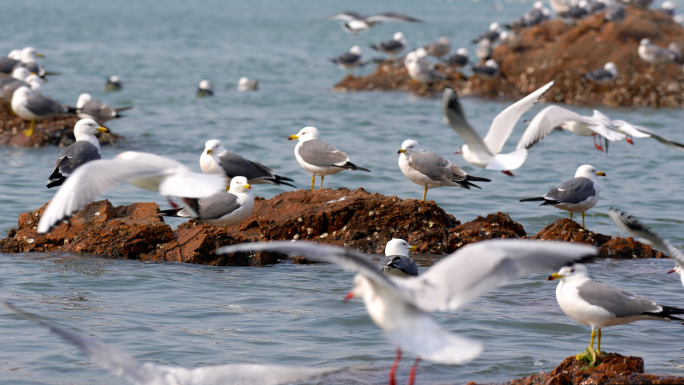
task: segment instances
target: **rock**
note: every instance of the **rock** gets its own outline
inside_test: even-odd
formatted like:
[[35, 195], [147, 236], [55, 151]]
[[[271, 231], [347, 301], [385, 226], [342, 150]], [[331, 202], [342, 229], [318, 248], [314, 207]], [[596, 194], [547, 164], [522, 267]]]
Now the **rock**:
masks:
[[[568, 385], [589, 384], [593, 385], [624, 384], [679, 384], [684, 383], [684, 378], [679, 377], [644, 374], [644, 366], [643, 359], [631, 356], [627, 357], [614, 353], [608, 353], [600, 364], [592, 368], [586, 368], [584, 362], [578, 360], [573, 356], [566, 358], [559, 366], [549, 373], [544, 372], [527, 377], [513, 380], [503, 383], [507, 385], [535, 385], [539, 384], [552, 385]], [[468, 385], [478, 385], [471, 381]]]
[[[675, 41], [684, 47], [684, 28], [660, 11], [627, 6], [626, 17], [622, 22], [604, 22], [602, 14], [592, 15], [572, 24], [560, 19], [550, 20], [535, 26], [518, 30], [522, 41], [513, 48], [503, 44], [494, 48], [492, 57], [499, 63], [501, 77], [487, 81], [474, 75], [467, 79], [456, 71], [441, 65], [435, 67], [449, 78], [428, 88], [410, 80], [401, 60], [394, 62], [390, 59], [381, 63], [371, 75], [361, 78], [347, 77], [332, 88], [339, 91], [390, 90], [412, 91], [422, 95], [436, 95], [446, 87], [455, 88], [461, 95], [482, 96], [492, 98], [501, 97], [513, 100], [518, 100], [550, 81], [555, 80], [555, 86], [543, 97], [544, 101], [578, 105], [638, 106], [681, 108], [684, 104], [684, 76], [682, 66], [673, 62], [658, 65], [653, 72], [649, 65], [638, 57], [637, 49], [641, 39], [649, 38], [662, 48]], [[600, 86], [582, 78], [585, 73], [602, 67], [609, 61], [616, 63], [618, 68], [618, 77], [615, 82], [604, 86]]]
[[449, 250], [452, 252], [465, 245], [487, 239], [502, 238], [518, 238], [525, 237], [526, 233], [522, 225], [516, 222], [512, 221], [509, 215], [499, 212], [495, 214], [488, 214], [485, 218], [478, 216], [475, 220], [460, 225], [449, 231], [450, 235], [449, 240]]
[[[76, 115], [68, 115], [58, 116], [36, 122], [34, 134], [29, 137], [24, 136], [24, 132], [29, 126], [30, 122], [25, 121], [11, 113], [10, 105], [5, 101], [0, 101], [0, 145], [24, 147], [37, 147], [49, 145], [56, 145], [62, 147], [72, 144], [75, 140], [73, 132], [73, 127], [79, 119]], [[117, 141], [125, 139], [123, 137], [110, 132], [105, 134], [97, 132], [96, 136], [102, 145], [112, 144]]]

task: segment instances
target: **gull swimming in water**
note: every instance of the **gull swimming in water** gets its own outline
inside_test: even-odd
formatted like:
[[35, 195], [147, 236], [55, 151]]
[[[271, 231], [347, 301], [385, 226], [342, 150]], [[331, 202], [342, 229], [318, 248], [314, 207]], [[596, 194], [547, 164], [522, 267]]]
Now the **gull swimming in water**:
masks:
[[321, 177], [320, 189], [323, 189], [323, 181], [325, 176], [335, 174], [343, 170], [358, 170], [370, 172], [370, 170], [351, 163], [347, 154], [339, 150], [330, 144], [321, 140], [318, 130], [314, 127], [309, 126], [301, 129], [297, 134], [287, 137], [288, 140], [299, 140], [294, 150], [297, 161], [307, 172], [312, 173], [312, 178], [311, 189], [313, 192], [315, 179], [317, 175]]
[[135, 385], [189, 385], [193, 384], [212, 385], [275, 385], [310, 380], [347, 369], [345, 368], [319, 368], [308, 366], [294, 366], [255, 364], [235, 364], [213, 365], [189, 369], [177, 366], [158, 365], [150, 362], [142, 363], [130, 355], [98, 340], [62, 327], [26, 313], [4, 300], [0, 300], [0, 303], [18, 316], [31, 321], [45, 328], [70, 344], [75, 346], [87, 357], [100, 367], [119, 377], [123, 378]]
[[104, 125], [104, 123], [112, 119], [122, 117], [121, 112], [132, 108], [132, 106], [120, 107], [111, 107], [97, 100], [92, 98], [91, 94], [87, 93], [82, 93], [77, 100], [76, 108], [78, 117], [82, 119], [93, 119], [100, 125]]
[[218, 174], [226, 176], [230, 185], [232, 177], [243, 176], [248, 179], [248, 183], [253, 184], [259, 184], [286, 185], [292, 187], [297, 187], [287, 182], [292, 182], [292, 179], [278, 175], [270, 168], [260, 163], [251, 161], [237, 154], [227, 150], [219, 140], [213, 139], [205, 142], [205, 148], [200, 157], [199, 164], [203, 173], [208, 174]]
[[237, 89], [239, 91], [256, 91], [258, 88], [258, 80], [256, 79], [250, 79], [247, 77], [241, 77], [238, 82]]
[[75, 113], [76, 109], [68, 106], [51, 98], [42, 95], [42, 93], [33, 93], [27, 86], [20, 86], [13, 94], [11, 104], [12, 110], [22, 119], [30, 122], [30, 127], [23, 132], [27, 137], [32, 135], [34, 131], [36, 121], [49, 118], [61, 114]]
[[373, 49], [390, 55], [393, 57], [395, 57], [404, 50], [407, 44], [406, 40], [402, 32], [396, 32], [392, 39], [381, 42], [377, 44], [369, 45]]
[[99, 140], [94, 136], [98, 132], [108, 133], [107, 128], [101, 127], [98, 123], [91, 119], [81, 119], [76, 124], [73, 131], [76, 141], [70, 145], [61, 150], [55, 163], [55, 167], [47, 182], [47, 188], [50, 188], [62, 185], [67, 178], [79, 167], [88, 162], [95, 160], [101, 159]]
[[580, 212], [582, 216], [582, 227], [585, 228], [585, 212], [597, 203], [599, 196], [600, 188], [597, 180], [597, 176], [607, 176], [604, 172], [597, 171], [593, 165], [582, 165], [577, 170], [573, 179], [561, 183], [558, 187], [551, 190], [541, 197], [521, 199], [520, 202], [533, 201], [543, 201], [539, 206], [551, 205], [559, 209], [569, 211], [571, 221], [574, 212]]
[[369, 16], [363, 16], [355, 12], [348, 11], [346, 12], [338, 13], [325, 18], [328, 20], [333, 20], [338, 19], [343, 21], [341, 24], [343, 30], [347, 32], [355, 35], [362, 31], [367, 30], [376, 25], [382, 22], [420, 22], [420, 20], [412, 17], [392, 12], [381, 13]]
[[675, 247], [670, 243], [634, 217], [616, 208], [611, 207], [608, 214], [614, 224], [624, 231], [639, 239], [639, 240], [652, 246], [657, 249], [666, 253], [675, 261], [674, 268], [667, 273], [678, 273], [683, 286], [684, 286], [684, 253]]
[[347, 300], [356, 297], [363, 299], [369, 316], [384, 332], [384, 336], [397, 347], [397, 357], [390, 371], [390, 385], [395, 383], [394, 376], [403, 350], [416, 354], [416, 359], [410, 375], [409, 384], [414, 382], [416, 369], [420, 359], [446, 364], [462, 364], [472, 360], [482, 352], [481, 342], [446, 332], [429, 314], [436, 311], [453, 311], [472, 301], [483, 294], [516, 278], [550, 270], [555, 270], [567, 264], [598, 253], [596, 247], [574, 243], [524, 240], [497, 239], [474, 243], [460, 248], [454, 253], [442, 259], [417, 277], [402, 278], [384, 275], [368, 255], [341, 247], [301, 241], [254, 242], [222, 247], [217, 250], [217, 255], [246, 251], [271, 251], [304, 256], [311, 260], [336, 264], [346, 270], [356, 272]]
[[418, 265], [409, 257], [409, 251], [416, 251], [418, 247], [409, 245], [405, 240], [396, 238], [391, 240], [386, 244], [385, 251], [385, 256], [390, 259], [383, 267], [382, 271], [384, 275], [388, 276], [405, 277], [413, 276], [414, 277], [419, 275]]
[[461, 147], [460, 153], [467, 162], [475, 166], [488, 169], [501, 171], [508, 175], [513, 176], [510, 170], [514, 170], [520, 167], [525, 161], [528, 154], [526, 148], [520, 148], [511, 153], [501, 154], [504, 144], [511, 134], [517, 122], [524, 113], [531, 108], [555, 82], [551, 81], [529, 95], [505, 109], [494, 118], [487, 134], [483, 139], [467, 121], [457, 95], [451, 88], [445, 88], [443, 96], [443, 109], [445, 120], [459, 135], [464, 143]]
[[479, 177], [469, 175], [459, 167], [452, 164], [446, 159], [432, 152], [424, 150], [417, 141], [408, 139], [403, 142], [401, 148], [398, 152], [399, 156], [398, 164], [401, 171], [409, 180], [419, 185], [424, 186], [424, 193], [421, 201], [425, 201], [428, 188], [447, 186], [455, 186], [467, 189], [474, 187], [481, 189], [471, 181], [490, 182], [490, 179]]
[[123, 81], [117, 76], [113, 75], [108, 78], [105, 84], [105, 91], [118, 91], [122, 89], [123, 87]]
[[196, 96], [201, 97], [209, 96], [213, 96], [214, 95], [213, 88], [213, 84], [209, 82], [209, 81], [205, 79], [206, 80], [201, 80], [196, 91]]
[[[70, 217], [100, 195], [119, 184], [127, 181], [137, 187], [150, 191], [155, 191], [166, 197], [178, 197], [186, 204], [185, 200], [192, 198], [201, 198], [209, 196], [217, 191], [225, 189], [226, 184], [224, 175], [194, 173], [187, 166], [172, 159], [149, 153], [128, 151], [117, 155], [115, 159], [93, 160], [77, 168], [65, 181], [48, 205], [41, 217], [36, 231], [41, 234], [46, 233], [62, 221]], [[169, 198], [169, 204], [176, 206]], [[193, 217], [198, 216], [195, 212]]]
[[[556, 298], [559, 305], [565, 314], [579, 323], [592, 327], [590, 345], [585, 352], [589, 355], [590, 364], [594, 364], [601, 355], [601, 329], [611, 326], [625, 324], [640, 320], [653, 320], [664, 321], [679, 320], [684, 321], [679, 315], [684, 314], [684, 309], [660, 305], [650, 299], [618, 288], [594, 281], [589, 276], [586, 266], [579, 263], [561, 268], [558, 272], [548, 276], [547, 281], [561, 279], [556, 290]], [[595, 351], [593, 347], [596, 334], [598, 337], [598, 345]], [[581, 359], [586, 354], [579, 354], [576, 359]]]

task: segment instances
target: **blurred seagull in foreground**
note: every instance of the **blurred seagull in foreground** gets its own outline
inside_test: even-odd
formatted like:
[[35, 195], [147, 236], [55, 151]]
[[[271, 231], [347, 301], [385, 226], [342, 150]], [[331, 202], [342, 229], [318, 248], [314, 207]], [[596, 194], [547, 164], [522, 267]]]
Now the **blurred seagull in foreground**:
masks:
[[367, 30], [379, 23], [384, 22], [420, 22], [420, 20], [412, 17], [392, 12], [381, 13], [369, 16], [363, 16], [355, 12], [348, 11], [348, 12], [337, 13], [326, 18], [328, 20], [333, 20], [338, 19], [343, 21], [341, 24], [343, 30], [347, 32], [355, 35], [362, 31]]
[[667, 273], [678, 273], [683, 286], [684, 286], [684, 253], [675, 247], [670, 243], [634, 217], [616, 208], [611, 207], [608, 214], [615, 225], [624, 231], [633, 236], [670, 256], [675, 262], [675, 267]]
[[77, 100], [76, 108], [78, 117], [82, 119], [92, 119], [102, 126], [106, 122], [112, 119], [122, 117], [121, 112], [132, 108], [132, 106], [121, 107], [113, 108], [97, 100], [93, 99], [89, 93], [82, 93]]
[[336, 58], [330, 59], [331, 62], [339, 65], [340, 68], [346, 70], [349, 75], [354, 68], [365, 65], [362, 61], [361, 52], [361, 48], [357, 45], [350, 47], [349, 52], [344, 53]]
[[196, 96], [201, 97], [209, 96], [213, 96], [214, 95], [213, 88], [213, 84], [211, 83], [207, 80], [201, 80], [196, 91]]
[[520, 202], [535, 201], [543, 201], [539, 206], [551, 205], [559, 209], [569, 211], [571, 221], [573, 216], [573, 212], [580, 212], [582, 216], [582, 227], [585, 228], [585, 212], [596, 204], [599, 198], [600, 188], [598, 183], [597, 176], [606, 176], [605, 173], [597, 171], [593, 165], [582, 165], [577, 170], [573, 179], [563, 182], [556, 188], [549, 191], [541, 197], [521, 199]]
[[451, 88], [445, 88], [443, 96], [443, 111], [445, 120], [459, 135], [464, 143], [461, 147], [460, 152], [464, 159], [472, 165], [488, 169], [501, 171], [508, 175], [513, 176], [510, 170], [514, 170], [520, 167], [526, 160], [528, 153], [526, 148], [518, 148], [513, 152], [505, 154], [500, 154], [506, 141], [510, 136], [517, 122], [524, 113], [531, 108], [555, 82], [551, 81], [529, 95], [505, 109], [494, 118], [487, 134], [483, 139], [468, 122], [457, 95]]
[[346, 270], [356, 272], [351, 290], [346, 298], [362, 298], [371, 319], [384, 331], [384, 336], [397, 347], [397, 356], [390, 372], [390, 384], [395, 384], [395, 372], [401, 358], [401, 350], [407, 351], [416, 355], [415, 363], [410, 373], [409, 384], [413, 384], [418, 363], [422, 359], [444, 364], [463, 364], [476, 358], [482, 352], [482, 344], [477, 341], [447, 332], [429, 315], [436, 311], [454, 311], [484, 294], [516, 278], [559, 268], [574, 261], [597, 254], [596, 247], [574, 243], [525, 240], [490, 240], [467, 245], [433, 265], [430, 269], [415, 277], [402, 278], [384, 275], [369, 255], [341, 247], [300, 241], [280, 241], [265, 243], [246, 243], [219, 248], [215, 253], [222, 254], [249, 251], [271, 251], [303, 256], [314, 261], [334, 263]]
[[438, 58], [438, 59], [445, 55], [449, 53], [450, 49], [450, 42], [447, 36], [441, 36], [437, 41], [429, 43], [423, 47], [426, 51], [428, 55]]
[[588, 72], [583, 75], [583, 78], [598, 84], [607, 84], [612, 82], [616, 80], [618, 74], [616, 65], [612, 62], [607, 62], [603, 68], [598, 69]]
[[118, 91], [122, 89], [123, 87], [123, 81], [117, 76], [113, 75], [108, 78], [105, 84], [105, 91]]
[[238, 82], [237, 89], [239, 91], [256, 91], [258, 88], [258, 80], [256, 79], [250, 79], [246, 77], [241, 77]]
[[61, 150], [55, 162], [55, 167], [47, 182], [47, 188], [50, 188], [62, 185], [67, 178], [79, 167], [88, 162], [95, 160], [101, 159], [99, 140], [95, 136], [98, 132], [107, 133], [108, 129], [100, 126], [97, 122], [91, 119], [81, 119], [76, 124], [73, 131], [76, 141], [70, 145]]
[[275, 385], [303, 381], [313, 379], [344, 370], [345, 368], [324, 367], [320, 368], [313, 367], [255, 364], [229, 364], [205, 366], [191, 369], [175, 366], [158, 365], [150, 362], [142, 363], [130, 355], [98, 340], [62, 327], [26, 313], [5, 301], [0, 299], [0, 303], [18, 316], [31, 321], [45, 328], [70, 344], [76, 346], [81, 352], [98, 366], [117, 376], [125, 379], [130, 383], [136, 385], [177, 385], [181, 384], [224, 385]]
[[390, 259], [383, 267], [382, 273], [386, 276], [407, 277], [412, 276], [414, 277], [419, 275], [418, 265], [409, 257], [409, 251], [417, 251], [417, 246], [410, 246], [405, 240], [396, 238], [391, 240], [386, 244], [385, 251], [385, 256]]
[[393, 57], [395, 57], [404, 50], [407, 44], [406, 40], [402, 32], [396, 32], [392, 39], [384, 41], [380, 43], [371, 45], [370, 47], [375, 50], [391, 55]]

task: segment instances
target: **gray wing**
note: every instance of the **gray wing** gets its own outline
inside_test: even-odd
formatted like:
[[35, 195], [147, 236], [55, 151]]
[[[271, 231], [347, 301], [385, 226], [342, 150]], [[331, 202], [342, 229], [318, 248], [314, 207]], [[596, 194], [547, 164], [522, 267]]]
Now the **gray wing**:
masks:
[[359, 20], [363, 20], [365, 16], [363, 16], [358, 13], [350, 11], [339, 13], [326, 17], [327, 20], [331, 20], [338, 19], [348, 21]]
[[217, 219], [238, 209], [240, 206], [237, 202], [237, 196], [225, 191], [220, 191], [208, 197], [199, 200], [199, 219]]
[[654, 131], [645, 127], [634, 125], [622, 120], [614, 120], [613, 122], [620, 132], [635, 137], [650, 137], [667, 146], [680, 151], [684, 151], [684, 144], [679, 143], [663, 137], [659, 135]]
[[526, 240], [499, 239], [474, 243], [461, 248], [456, 252], [439, 261], [428, 270], [417, 277], [393, 281], [398, 285], [403, 287], [413, 295], [416, 305], [422, 310], [430, 312], [438, 310], [443, 311], [454, 310], [471, 301], [483, 294], [516, 278], [542, 272], [556, 271], [567, 264], [598, 253], [598, 249], [592, 246], [574, 243]]
[[380, 13], [370, 16], [366, 17], [365, 20], [369, 22], [385, 21], [402, 22], [421, 22], [421, 20], [413, 17], [398, 13], [392, 12], [386, 12], [384, 13]]
[[11, 101], [13, 94], [15, 90], [22, 86], [30, 87], [30, 85], [24, 81], [12, 78], [7, 78], [11, 81], [5, 83], [0, 89], [0, 99], [8, 101]]
[[590, 124], [594, 122], [590, 119], [565, 108], [554, 105], [551, 105], [538, 112], [529, 124], [518, 143], [516, 148], [520, 149], [524, 148], [528, 149], [551, 133], [553, 129], [565, 122], [572, 121], [582, 122]]
[[340, 166], [348, 161], [349, 159], [347, 154], [337, 149], [333, 146], [321, 140], [316, 139], [303, 142], [298, 148], [298, 154], [305, 162], [316, 166], [320, 166], [324, 167], [329, 166]]
[[249, 180], [251, 179], [266, 178], [273, 178], [275, 175], [274, 171], [265, 165], [251, 161], [239, 155], [226, 150], [219, 155], [220, 164], [227, 176], [231, 178], [238, 176], [243, 176]]
[[665, 252], [681, 266], [684, 267], [684, 254], [670, 243], [634, 217], [616, 208], [609, 208], [609, 216], [616, 226], [635, 237], [639, 238], [646, 243], [650, 244], [657, 249]]
[[463, 142], [469, 146], [473, 151], [492, 154], [487, 146], [480, 136], [468, 122], [465, 117], [465, 114], [459, 101], [457, 93], [451, 88], [445, 88], [443, 95], [443, 110], [446, 123], [461, 136]]
[[[298, 382], [317, 378], [344, 370], [347, 368], [331, 367], [322, 368], [298, 366], [269, 365], [251, 364], [229, 364], [227, 365], [207, 366], [194, 369], [190, 371], [181, 368], [182, 372], [178, 377], [185, 380], [183, 383], [193, 384], [212, 385], [238, 384], [245, 385], [273, 385]], [[175, 374], [175, 368], [170, 368], [170, 372]]]
[[610, 79], [614, 76], [611, 72], [601, 68], [602, 69], [597, 69], [592, 71], [585, 74], [585, 78], [589, 79], [590, 80], [596, 80], [600, 81], [606, 79]]
[[45, 321], [24, 312], [3, 300], [0, 300], [0, 303], [19, 316], [34, 322], [42, 326], [66, 341], [74, 345], [86, 355], [91, 360], [101, 367], [118, 376], [123, 377], [135, 384], [148, 384], [163, 380], [152, 367], [142, 364], [126, 353], [113, 348], [108, 345], [97, 340]]
[[397, 269], [411, 276], [419, 276], [419, 271], [418, 267], [414, 261], [410, 257], [401, 255], [388, 256], [392, 259], [385, 266], [392, 268]]
[[404, 46], [402, 42], [393, 39], [391, 40], [384, 41], [374, 46], [373, 47], [373, 48], [391, 51], [396, 50], [403, 47]]
[[113, 108], [99, 101], [95, 100], [91, 100], [86, 102], [81, 109], [81, 113], [89, 115], [97, 121], [111, 119], [117, 117], [117, 111]]
[[410, 154], [409, 159], [409, 165], [416, 170], [427, 176], [431, 179], [437, 181], [452, 181], [453, 175], [449, 167], [451, 165], [449, 161], [432, 152], [426, 151], [424, 152]]
[[66, 176], [70, 175], [76, 168], [90, 161], [94, 160], [101, 159], [100, 153], [97, 147], [86, 141], [76, 141], [76, 142], [68, 146], [61, 151], [55, 163], [56, 168], [58, 168], [60, 173]]
[[5, 56], [6, 57], [0, 57], [0, 73], [9, 74], [11, 74], [16, 65], [20, 63], [20, 61], [13, 59], [10, 58]]
[[545, 199], [557, 201], [557, 203], [579, 203], [596, 194], [593, 182], [587, 178], [580, 177], [564, 182], [556, 188], [548, 192], [544, 196]]
[[581, 298], [590, 304], [601, 307], [612, 313], [617, 317], [627, 317], [641, 315], [647, 312], [652, 312], [659, 313], [663, 308], [653, 301], [645, 297], [617, 288], [591, 280], [589, 280], [578, 287], [578, 293]]
[[349, 52], [347, 52], [332, 60], [336, 63], [351, 64], [352, 64], [356, 62], [360, 59], [360, 55]]
[[41, 116], [48, 116], [63, 113], [67, 111], [66, 107], [61, 103], [51, 98], [44, 96], [41, 94], [35, 94], [28, 97], [26, 103], [26, 108], [35, 114]]

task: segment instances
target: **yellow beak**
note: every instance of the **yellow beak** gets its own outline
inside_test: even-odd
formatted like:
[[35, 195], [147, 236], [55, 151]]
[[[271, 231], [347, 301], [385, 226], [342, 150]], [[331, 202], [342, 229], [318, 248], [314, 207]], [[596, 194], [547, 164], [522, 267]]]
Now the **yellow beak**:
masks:
[[98, 127], [97, 131], [100, 132], [104, 133], [108, 133], [110, 131], [105, 127], [102, 126]]
[[606, 174], [603, 172], [601, 171], [597, 173], [597, 176], [604, 176], [605, 178]]
[[207, 149], [206, 153], [209, 154], [213, 153], [214, 152], [210, 149]]
[[416, 246], [409, 246], [409, 251], [413, 251], [414, 252], [418, 250]]
[[559, 279], [563, 278], [563, 276], [557, 273], [552, 273], [547, 279], [547, 281], [556, 280], [554, 279]]
[[251, 189], [253, 188], [248, 184], [246, 184], [245, 183], [244, 188]]
[[300, 138], [295, 134], [296, 135], [291, 135], [287, 137], [287, 140], [296, 140]]
[[405, 153], [405, 150], [403, 149], [399, 149], [401, 150], [398, 150], [397, 154], [404, 153]]

